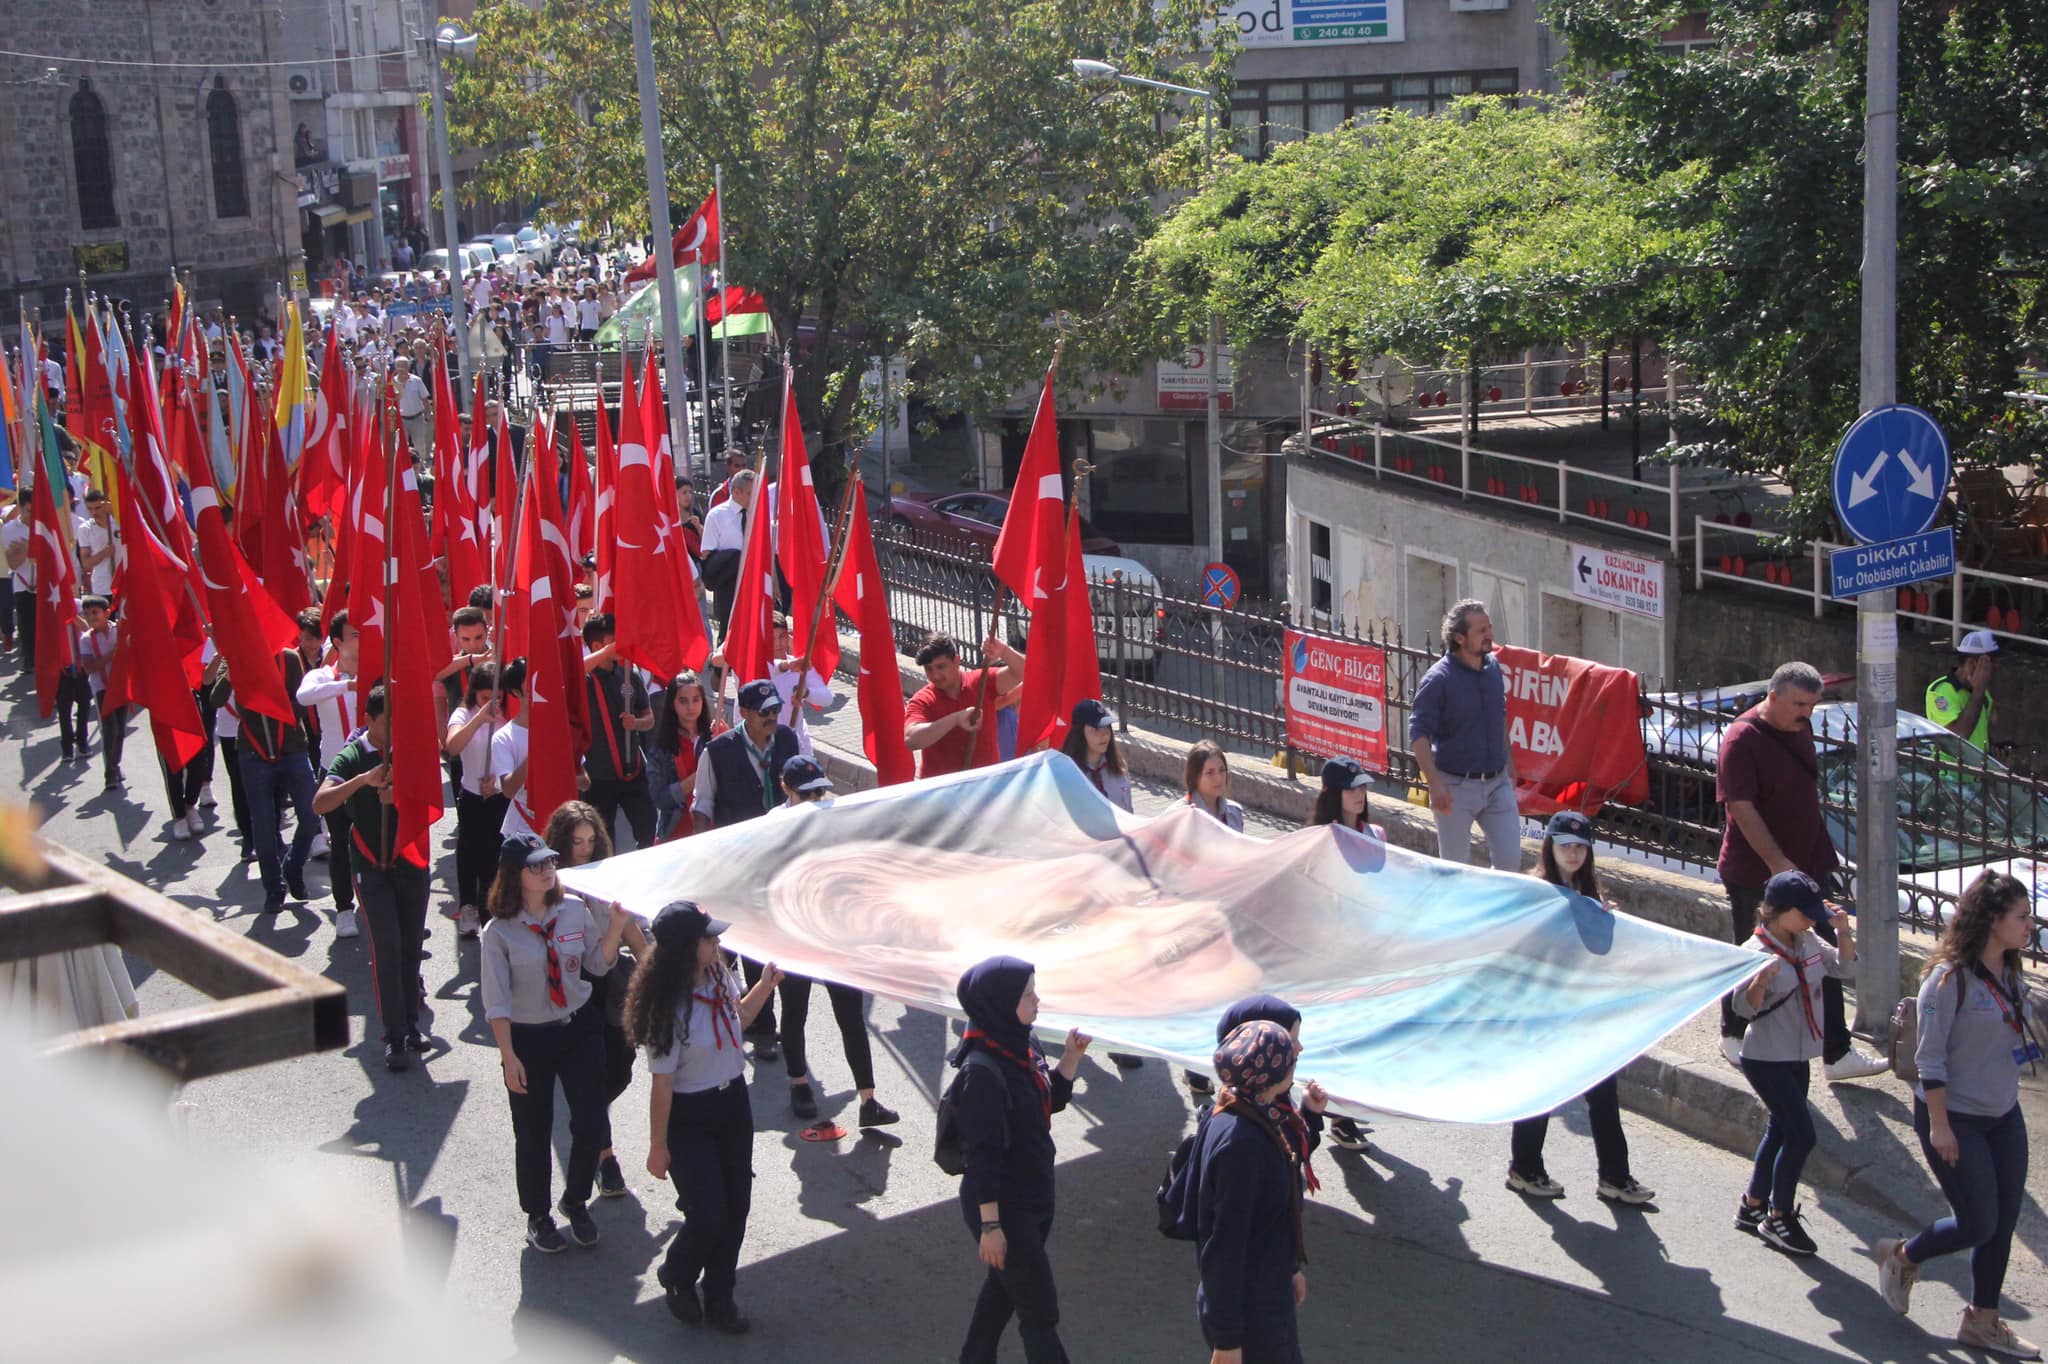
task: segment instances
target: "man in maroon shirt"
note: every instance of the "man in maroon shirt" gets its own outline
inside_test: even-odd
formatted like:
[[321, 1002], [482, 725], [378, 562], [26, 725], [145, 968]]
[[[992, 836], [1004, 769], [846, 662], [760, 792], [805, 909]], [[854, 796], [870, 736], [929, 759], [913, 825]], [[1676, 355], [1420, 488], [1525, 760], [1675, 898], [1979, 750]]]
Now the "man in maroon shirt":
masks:
[[[935, 634], [926, 638], [915, 657], [929, 681], [912, 696], [905, 709], [905, 739], [907, 748], [919, 754], [919, 777], [931, 777], [992, 763], [997, 760], [993, 725], [988, 726], [986, 739], [980, 738], [984, 721], [979, 709], [983, 677], [990, 675], [987, 668], [969, 670], [961, 668], [958, 644], [949, 637]], [[1022, 684], [1026, 656], [992, 637], [984, 642], [984, 656], [998, 662], [988, 692], [992, 710], [1002, 708]]]
[[[1765, 700], [1745, 712], [1722, 733], [1717, 760], [1717, 795], [1725, 807], [1726, 823], [1717, 869], [1729, 897], [1735, 942], [1742, 944], [1755, 932], [1757, 910], [1766, 883], [1777, 873], [1797, 869], [1827, 887], [1838, 866], [1838, 857], [1826, 827], [1819, 790], [1819, 762], [1810, 719], [1824, 686], [1819, 671], [1804, 662], [1787, 662], [1774, 672]], [[1824, 1058], [1828, 1080], [1856, 1079], [1884, 1072], [1889, 1063], [1852, 1048], [1841, 981], [1824, 981]], [[1724, 998], [1722, 1009], [1723, 1053], [1732, 1062], [1738, 1062], [1740, 1041], [1746, 1026]], [[1832, 925], [1816, 924], [1816, 932], [1833, 943]]]

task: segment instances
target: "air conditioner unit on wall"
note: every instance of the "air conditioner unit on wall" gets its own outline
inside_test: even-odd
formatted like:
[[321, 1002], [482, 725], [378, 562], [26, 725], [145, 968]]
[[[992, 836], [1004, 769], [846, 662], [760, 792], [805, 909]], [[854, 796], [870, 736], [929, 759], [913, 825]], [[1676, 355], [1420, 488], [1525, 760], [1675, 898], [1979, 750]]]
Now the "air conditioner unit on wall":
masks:
[[318, 99], [324, 94], [321, 67], [315, 63], [290, 69], [286, 74], [287, 95], [295, 99]]
[[1449, 0], [1449, 11], [1455, 13], [1503, 11], [1508, 10], [1510, 0]]

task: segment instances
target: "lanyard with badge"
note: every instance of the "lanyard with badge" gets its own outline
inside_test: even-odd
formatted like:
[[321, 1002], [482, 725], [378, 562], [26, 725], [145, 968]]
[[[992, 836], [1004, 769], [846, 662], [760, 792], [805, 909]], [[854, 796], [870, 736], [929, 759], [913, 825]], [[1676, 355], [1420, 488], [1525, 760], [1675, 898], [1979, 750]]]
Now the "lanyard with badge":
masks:
[[1974, 965], [1975, 974], [1992, 992], [1996, 1005], [2005, 1023], [2021, 1041], [2021, 1045], [2014, 1047], [2012, 1053], [2015, 1064], [2031, 1064], [2043, 1059], [2043, 1051], [2026, 1022], [2021, 1001], [2016, 994], [2012, 994], [1979, 962]]

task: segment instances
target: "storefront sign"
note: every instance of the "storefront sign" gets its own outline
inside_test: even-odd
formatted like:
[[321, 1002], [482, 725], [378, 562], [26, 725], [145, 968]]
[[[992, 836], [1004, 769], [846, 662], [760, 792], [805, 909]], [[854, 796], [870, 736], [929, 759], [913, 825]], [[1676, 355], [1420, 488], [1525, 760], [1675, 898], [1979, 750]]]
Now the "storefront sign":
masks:
[[1332, 639], [1288, 629], [1285, 634], [1284, 667], [1285, 720], [1287, 743], [1297, 750], [1322, 757], [1356, 757], [1370, 771], [1385, 773], [1388, 769], [1385, 652], [1376, 645]]
[[[1160, 360], [1157, 366], [1158, 407], [1162, 410], [1206, 410], [1209, 389], [1208, 356], [1204, 345], [1192, 349], [1178, 361]], [[1217, 383], [1220, 411], [1230, 411], [1233, 405], [1234, 356], [1231, 348], [1226, 344], [1217, 354]]]
[[1661, 560], [1579, 544], [1571, 546], [1571, 585], [1574, 596], [1581, 600], [1657, 620], [1665, 618], [1665, 563]]
[[1405, 0], [1227, 0], [1218, 18], [1235, 20], [1243, 47], [1262, 47], [1401, 42], [1405, 37]]
[[408, 154], [382, 155], [377, 162], [377, 177], [380, 183], [411, 179], [413, 172], [412, 159]]
[[1648, 798], [1646, 756], [1639, 718], [1637, 677], [1630, 671], [1562, 655], [1543, 655], [1531, 649], [1502, 645], [1494, 652], [1505, 679], [1509, 747], [1512, 753], [1520, 808], [1524, 814], [1542, 817], [1567, 807], [1591, 814], [1607, 803], [1638, 804]]

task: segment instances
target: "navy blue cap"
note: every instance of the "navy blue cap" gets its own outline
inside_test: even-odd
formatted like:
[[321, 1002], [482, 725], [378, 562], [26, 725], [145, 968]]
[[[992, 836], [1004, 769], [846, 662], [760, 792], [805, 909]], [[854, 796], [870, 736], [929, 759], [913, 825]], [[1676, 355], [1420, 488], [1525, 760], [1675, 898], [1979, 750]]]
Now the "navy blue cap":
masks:
[[832, 790], [834, 785], [821, 766], [812, 758], [799, 755], [788, 759], [781, 770], [781, 779], [790, 789], [801, 792]]
[[1117, 722], [1117, 716], [1099, 699], [1089, 698], [1077, 702], [1071, 714], [1070, 723], [1075, 727], [1101, 728], [1114, 726]]
[[515, 864], [531, 867], [557, 862], [560, 856], [541, 839], [531, 834], [522, 834], [506, 838], [501, 845], [499, 860], [505, 864]]
[[1589, 819], [1578, 811], [1564, 810], [1553, 815], [1546, 825], [1546, 837], [1554, 844], [1592, 846], [1593, 827]]
[[1321, 786], [1323, 790], [1334, 792], [1372, 787], [1373, 783], [1370, 773], [1355, 758], [1339, 757], [1327, 760], [1321, 771]]
[[1827, 919], [1822, 889], [1813, 878], [1802, 871], [1790, 870], [1772, 876], [1764, 889], [1764, 903], [1774, 908], [1799, 910], [1817, 923]]
[[783, 703], [772, 682], [764, 679], [749, 682], [740, 687], [738, 694], [738, 705], [743, 709], [766, 713], [779, 712]]
[[710, 917], [695, 901], [679, 899], [667, 903], [659, 909], [650, 921], [651, 925], [657, 926], [668, 920], [682, 920], [690, 937], [709, 937], [721, 935], [731, 927], [729, 923]]

